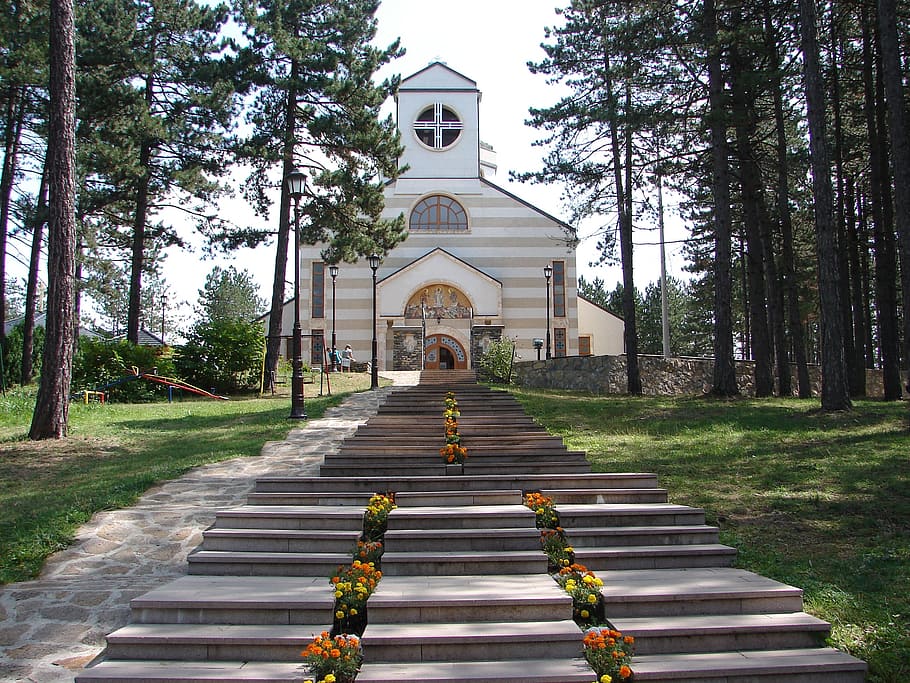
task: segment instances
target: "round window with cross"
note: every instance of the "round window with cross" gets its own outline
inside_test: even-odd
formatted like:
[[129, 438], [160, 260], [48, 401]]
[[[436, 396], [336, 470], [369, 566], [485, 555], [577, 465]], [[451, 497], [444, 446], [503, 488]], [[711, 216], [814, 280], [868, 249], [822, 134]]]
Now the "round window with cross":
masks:
[[420, 142], [434, 150], [443, 150], [449, 148], [457, 142], [464, 127], [463, 123], [457, 114], [450, 108], [440, 103], [436, 103], [420, 112], [413, 125], [415, 133]]

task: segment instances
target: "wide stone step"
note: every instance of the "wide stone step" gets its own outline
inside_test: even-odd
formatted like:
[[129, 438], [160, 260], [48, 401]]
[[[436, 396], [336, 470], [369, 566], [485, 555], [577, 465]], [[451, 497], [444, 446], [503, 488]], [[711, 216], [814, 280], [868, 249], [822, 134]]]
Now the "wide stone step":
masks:
[[327, 577], [248, 577], [184, 576], [135, 598], [130, 602], [131, 620], [135, 623], [234, 624], [298, 624], [307, 634], [321, 624], [331, 623], [334, 610], [334, 598], [329, 588]]
[[510, 622], [402, 624], [369, 624], [364, 632], [362, 642], [365, 660], [371, 662], [431, 662], [465, 660], [517, 660], [536, 659], [540, 657], [570, 659], [582, 655], [582, 634], [575, 622], [570, 620], [514, 623]]
[[555, 505], [583, 504], [587, 505], [603, 503], [613, 504], [620, 503], [663, 503], [668, 502], [668, 493], [666, 489], [660, 488], [611, 488], [602, 489], [543, 489], [540, 493], [553, 499]]
[[[358, 426], [351, 438], [355, 439], [366, 438], [388, 438], [389, 433], [394, 433], [397, 439], [401, 437], [407, 439], [423, 437], [437, 437], [443, 433], [443, 423], [440, 415], [440, 420], [415, 422], [411, 419], [384, 419], [380, 420], [372, 419], [367, 423]], [[507, 430], [501, 422], [494, 424], [465, 424], [459, 417], [459, 432], [463, 429], [469, 429], [472, 437], [509, 437], [513, 435], [554, 439], [559, 437], [554, 436], [532, 421], [523, 421], [519, 424], [510, 424]]]
[[[416, 476], [425, 477], [438, 476], [444, 473], [444, 465], [439, 457], [438, 463], [432, 463], [428, 455], [426, 465], [369, 465], [369, 471], [377, 477], [390, 478], [400, 478], [407, 477], [409, 472]], [[362, 474], [367, 466], [368, 458], [364, 458], [360, 464], [353, 463], [347, 464], [324, 464], [320, 466], [320, 472], [322, 477], [356, 477]]]
[[440, 507], [475, 505], [516, 505], [522, 503], [522, 491], [514, 490], [463, 491], [403, 492], [396, 494], [395, 500], [397, 505], [402, 507], [442, 506]]
[[830, 624], [804, 612], [790, 613], [662, 616], [644, 618], [626, 617], [614, 618], [610, 621], [615, 629], [635, 638], [635, 651], [637, 655], [680, 653], [697, 653], [742, 650], [767, 650], [820, 647], [830, 631]]
[[697, 568], [689, 569], [624, 570], [607, 572], [600, 576], [604, 583], [601, 591], [608, 620], [624, 617], [668, 616], [710, 614], [738, 614], [802, 612], [802, 590], [741, 569], [725, 568]]
[[364, 664], [357, 678], [357, 683], [397, 683], [403, 681], [411, 683], [591, 683], [594, 675], [584, 659], [561, 660], [539, 659], [515, 661], [471, 661]]
[[493, 574], [518, 574], [543, 573], [547, 572], [547, 558], [539, 548], [538, 550], [490, 551], [451, 551], [385, 552], [382, 558], [383, 576], [427, 576]]
[[794, 649], [718, 652], [713, 653], [652, 655], [634, 656], [633, 667], [636, 683], [644, 681], [654, 683], [699, 683], [721, 681], [728, 683], [777, 683], [781, 681], [791, 681], [801, 683], [862, 683], [865, 678], [865, 663], [833, 648]]
[[220, 528], [302, 529], [315, 529], [356, 530], [362, 529], [364, 509], [351, 506], [308, 506], [246, 505], [235, 508], [217, 511], [214, 526]]
[[233, 681], [248, 683], [300, 683], [303, 677], [300, 662], [264, 662], [230, 661], [188, 663], [175, 661], [154, 661], [117, 660], [103, 662], [85, 669], [75, 679], [76, 683], [223, 683]]
[[130, 624], [108, 635], [105, 655], [106, 659], [210, 661], [230, 661], [235, 660], [285, 662], [295, 662], [300, 665], [301, 652], [318, 633], [332, 630], [331, 618], [328, 623], [305, 629], [298, 625], [177, 624]]
[[408, 552], [454, 550], [485, 551], [489, 553], [513, 550], [533, 550], [540, 551], [540, 533], [536, 528], [518, 528], [472, 529], [426, 529], [390, 530], [385, 533], [385, 552]]
[[[428, 464], [439, 464], [442, 460], [438, 450], [445, 445], [441, 440], [433, 444], [421, 447], [401, 447], [387, 446], [371, 448], [360, 448], [342, 449], [336, 453], [325, 454], [323, 466], [355, 464], [373, 470], [377, 467], [381, 468], [397, 462], [409, 466], [420, 466]], [[584, 453], [577, 451], [568, 451], [564, 448], [544, 449], [520, 449], [512, 447], [502, 448], [475, 448], [471, 442], [463, 441], [469, 452], [469, 463], [475, 464], [504, 463], [518, 465], [523, 464], [534, 466], [542, 461], [560, 464], [573, 463], [588, 464]]]
[[[429, 453], [427, 465], [390, 464], [377, 464], [373, 458], [365, 458], [348, 465], [324, 464], [319, 467], [323, 477], [356, 477], [361, 475], [367, 467], [375, 477], [398, 479], [400, 481], [409, 476], [426, 477], [439, 476], [445, 469], [440, 457], [438, 464], [432, 464], [431, 460], [439, 457]], [[551, 461], [481, 462], [476, 459], [471, 460], [470, 455], [465, 465], [465, 474], [478, 476], [503, 473], [512, 473], [516, 476], [529, 476], [545, 474], [583, 473], [590, 472], [590, 465], [585, 461], [549, 460]]]
[[340, 565], [350, 563], [352, 553], [243, 552], [198, 550], [188, 556], [188, 573], [196, 575], [202, 574], [220, 576], [329, 577]]
[[719, 532], [717, 527], [702, 525], [672, 525], [658, 526], [649, 526], [569, 528], [564, 527], [567, 537], [574, 548], [609, 548], [651, 545], [709, 544], [718, 542]]
[[505, 622], [561, 620], [570, 618], [572, 613], [572, 599], [545, 573], [518, 575], [403, 576], [389, 575], [385, 574], [368, 602], [369, 624], [418, 623]]
[[291, 493], [267, 492], [254, 492], [247, 495], [247, 504], [252, 505], [317, 506], [354, 506], [363, 509], [368, 504], [371, 494], [367, 492], [299, 492]]
[[[543, 431], [520, 433], [503, 433], [501, 425], [498, 433], [494, 428], [485, 433], [466, 432], [459, 424], [459, 434], [466, 439], [470, 439], [471, 446], [488, 448], [497, 447], [513, 448], [518, 446], [530, 448], [567, 450], [562, 438], [550, 435]], [[396, 447], [408, 447], [432, 445], [442, 440], [444, 433], [441, 423], [438, 429], [425, 433], [396, 432], [394, 440]], [[345, 440], [342, 450], [355, 446], [385, 446], [390, 442], [388, 431], [369, 435], [358, 433]]]
[[556, 506], [561, 526], [567, 528], [601, 527], [614, 526], [639, 526], [654, 524], [663, 526], [675, 524], [689, 525], [705, 523], [704, 513], [701, 509], [667, 503], [650, 503], [648, 504], [620, 504], [564, 505]]
[[333, 530], [293, 530], [271, 529], [216, 529], [204, 530], [202, 549], [210, 551], [231, 551], [289, 553], [313, 552], [320, 553], [352, 553], [361, 535], [361, 531]]
[[434, 506], [418, 507], [401, 507], [391, 511], [388, 517], [388, 531], [422, 529], [462, 529], [535, 528], [536, 514], [521, 503], [513, 505], [474, 505], [439, 507]]
[[615, 548], [575, 548], [575, 561], [594, 571], [637, 570], [676, 568], [719, 567], [730, 567], [736, 558], [736, 549], [722, 544], [690, 544], [686, 545], [631, 546]]
[[[478, 444], [473, 439], [463, 438], [461, 444], [466, 446], [472, 455], [497, 456], [510, 459], [557, 458], [570, 458], [586, 460], [585, 452], [580, 451], [569, 451], [562, 443], [520, 444], [498, 444], [494, 443]], [[337, 457], [373, 457], [385, 454], [393, 455], [397, 457], [418, 459], [430, 454], [434, 455], [446, 444], [441, 436], [431, 441], [417, 444], [408, 444], [370, 443], [356, 442], [341, 448], [335, 453], [326, 454], [326, 459]]]
[[343, 477], [311, 476], [266, 476], [257, 478], [254, 489], [258, 492], [358, 492], [381, 493], [390, 492], [471, 491], [514, 489], [526, 492], [560, 488], [586, 488], [595, 489], [618, 488], [655, 488], [657, 484], [657, 475], [652, 473], [599, 473], [531, 475], [527, 474], [496, 474], [465, 476], [454, 478], [440, 474], [433, 476], [365, 476], [361, 472], [355, 475]]

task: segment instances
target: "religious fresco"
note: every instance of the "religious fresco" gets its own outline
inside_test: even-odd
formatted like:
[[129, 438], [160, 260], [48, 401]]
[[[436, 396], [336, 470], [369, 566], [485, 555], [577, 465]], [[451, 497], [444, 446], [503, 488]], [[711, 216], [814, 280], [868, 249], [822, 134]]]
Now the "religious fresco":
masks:
[[436, 284], [425, 288], [413, 295], [406, 305], [404, 315], [405, 319], [420, 319], [424, 317], [428, 319], [469, 319], [473, 317], [473, 310], [467, 297], [458, 289], [448, 285]]

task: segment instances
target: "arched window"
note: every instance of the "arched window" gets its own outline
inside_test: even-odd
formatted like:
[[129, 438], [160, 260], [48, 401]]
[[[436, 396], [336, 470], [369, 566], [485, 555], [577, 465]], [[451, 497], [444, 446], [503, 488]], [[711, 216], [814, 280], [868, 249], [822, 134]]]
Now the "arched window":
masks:
[[467, 215], [464, 209], [455, 199], [441, 195], [433, 195], [423, 199], [415, 206], [410, 215], [409, 228], [411, 232], [462, 232], [468, 229]]

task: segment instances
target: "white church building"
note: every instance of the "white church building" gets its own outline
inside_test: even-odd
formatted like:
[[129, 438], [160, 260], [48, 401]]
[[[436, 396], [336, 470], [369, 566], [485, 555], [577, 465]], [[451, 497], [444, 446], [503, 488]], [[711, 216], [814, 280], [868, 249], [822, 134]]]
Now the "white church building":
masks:
[[[535, 349], [534, 340], [546, 340], [548, 317], [552, 356], [623, 354], [623, 320], [577, 295], [574, 228], [496, 185], [490, 178], [496, 173], [494, 150], [479, 138], [479, 107], [481, 95], [476, 82], [437, 61], [402, 81], [396, 97], [398, 124], [405, 149], [401, 163], [409, 169], [386, 187], [384, 217], [393, 218], [405, 214], [408, 237], [382, 258], [376, 273], [376, 334], [378, 370], [472, 369], [493, 339], [512, 339], [522, 361], [545, 357], [546, 349]], [[356, 362], [370, 361], [373, 333], [373, 272], [366, 258], [355, 264], [340, 263], [335, 277], [319, 255], [323, 245], [301, 245], [299, 291], [305, 362], [320, 366], [335, 334], [338, 349], [351, 344]], [[293, 305], [284, 306], [283, 335], [290, 336], [293, 324]]]

